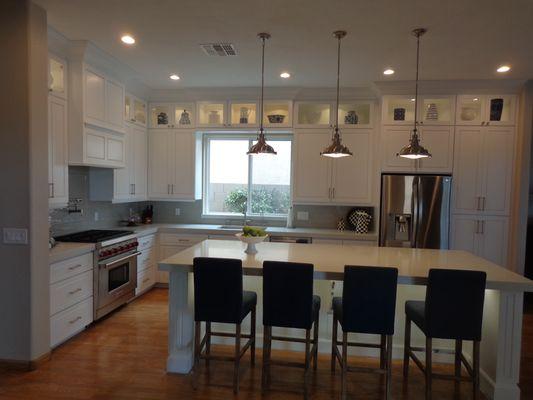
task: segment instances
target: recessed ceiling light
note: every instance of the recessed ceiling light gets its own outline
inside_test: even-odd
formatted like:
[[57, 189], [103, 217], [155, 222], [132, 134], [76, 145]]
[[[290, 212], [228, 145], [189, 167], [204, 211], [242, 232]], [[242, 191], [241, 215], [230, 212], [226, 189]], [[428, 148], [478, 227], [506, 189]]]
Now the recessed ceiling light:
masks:
[[395, 71], [393, 69], [389, 68], [383, 71], [384, 76], [385, 75], [391, 75], [395, 73]]
[[131, 36], [129, 35], [125, 35], [121, 37], [121, 41], [126, 44], [131, 45], [135, 43], [135, 39]]
[[497, 68], [497, 72], [502, 73], [504, 73], [510, 71], [511, 67], [507, 65], [501, 65], [501, 66]]
[[168, 77], [172, 80], [179, 80], [180, 78], [178, 75], [174, 74], [173, 74]]
[[287, 72], [282, 72], [280, 75], [280, 77], [286, 79], [291, 77], [291, 74]]

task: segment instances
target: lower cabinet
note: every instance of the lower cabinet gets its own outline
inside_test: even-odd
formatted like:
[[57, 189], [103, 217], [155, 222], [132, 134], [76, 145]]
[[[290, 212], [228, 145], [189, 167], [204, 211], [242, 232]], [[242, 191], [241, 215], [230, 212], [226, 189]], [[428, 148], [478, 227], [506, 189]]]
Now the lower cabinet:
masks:
[[[158, 262], [159, 262], [204, 240], [208, 238], [208, 235], [182, 234], [161, 233], [159, 236], [159, 253]], [[168, 272], [164, 271], [157, 271], [158, 275], [157, 282], [159, 283], [168, 284]]]
[[156, 235], [154, 234], [143, 236], [138, 238], [139, 245], [138, 246], [138, 250], [141, 254], [137, 258], [137, 286], [135, 294], [137, 296], [142, 294], [154, 286], [157, 282], [157, 254]]
[[502, 267], [507, 267], [508, 231], [508, 217], [491, 216], [461, 215], [457, 214], [452, 217], [451, 236], [451, 248], [455, 250], [465, 250], [488, 260]]
[[93, 322], [93, 256], [91, 252], [83, 255], [60, 261], [50, 265], [50, 346], [55, 347], [81, 331], [88, 325]]

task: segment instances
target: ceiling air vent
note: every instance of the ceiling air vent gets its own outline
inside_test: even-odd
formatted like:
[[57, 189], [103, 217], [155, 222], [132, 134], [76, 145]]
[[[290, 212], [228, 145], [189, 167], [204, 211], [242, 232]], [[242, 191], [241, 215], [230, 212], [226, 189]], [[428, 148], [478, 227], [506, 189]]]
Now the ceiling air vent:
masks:
[[207, 44], [202, 44], [200, 45], [203, 50], [207, 55], [212, 56], [236, 56], [237, 53], [232, 43], [209, 43]]

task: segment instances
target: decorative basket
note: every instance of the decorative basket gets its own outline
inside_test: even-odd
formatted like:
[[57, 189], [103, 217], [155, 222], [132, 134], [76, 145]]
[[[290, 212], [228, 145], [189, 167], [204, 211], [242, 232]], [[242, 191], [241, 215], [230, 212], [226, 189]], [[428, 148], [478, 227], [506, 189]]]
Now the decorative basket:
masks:
[[359, 209], [354, 209], [349, 213], [348, 218], [349, 222], [353, 227], [355, 232], [359, 234], [365, 234], [369, 232], [370, 225], [372, 220], [372, 217], [367, 211]]

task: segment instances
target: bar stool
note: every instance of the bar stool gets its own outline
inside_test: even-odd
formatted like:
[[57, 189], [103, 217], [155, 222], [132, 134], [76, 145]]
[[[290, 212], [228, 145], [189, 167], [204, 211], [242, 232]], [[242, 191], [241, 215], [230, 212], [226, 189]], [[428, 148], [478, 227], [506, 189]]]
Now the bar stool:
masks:
[[[478, 271], [458, 270], [430, 269], [425, 301], [406, 301], [405, 306], [406, 318], [404, 356], [404, 379], [408, 378], [410, 357], [425, 375], [426, 389], [426, 400], [431, 399], [432, 378], [445, 379], [451, 379], [455, 381], [457, 390], [461, 380], [473, 381], [473, 399], [479, 399], [480, 346], [486, 278], [486, 273]], [[455, 375], [436, 374], [432, 372], [432, 338], [455, 340]], [[411, 329], [411, 322], [415, 323], [426, 336], [426, 348], [411, 347], [410, 343]], [[469, 364], [462, 353], [462, 344], [463, 340], [473, 341], [473, 365]], [[425, 351], [426, 362], [425, 367], [415, 354], [414, 351]], [[470, 377], [461, 377], [461, 363], [463, 363]]]
[[[234, 361], [233, 390], [237, 394], [239, 390], [239, 365], [241, 359], [249, 347], [251, 351], [251, 365], [255, 364], [255, 330], [257, 293], [249, 291], [243, 291], [242, 260], [202, 257], [193, 259], [194, 283], [194, 298], [195, 332], [193, 382], [193, 387], [197, 388], [198, 372], [200, 359], [205, 359], [209, 369], [209, 360]], [[211, 355], [211, 336], [235, 337], [235, 348], [233, 357]], [[211, 322], [235, 324], [237, 333], [211, 332]], [[251, 312], [251, 334], [241, 334], [241, 324], [243, 319]], [[200, 341], [201, 333], [201, 321], [206, 321], [206, 328], [204, 337]], [[241, 338], [248, 338], [247, 342], [241, 349]], [[201, 351], [205, 348], [205, 352]]]
[[[334, 374], [337, 359], [341, 367], [341, 398], [346, 399], [346, 382], [347, 372], [370, 372], [384, 374], [386, 378], [386, 400], [391, 398], [392, 341], [394, 330], [398, 270], [394, 268], [353, 266], [345, 266], [342, 298], [338, 297], [333, 298], [333, 328], [331, 369]], [[380, 348], [380, 367], [376, 368], [349, 367], [347, 363], [347, 350], [349, 346], [375, 348]], [[381, 336], [380, 344], [348, 342], [347, 333], [377, 334]], [[338, 341], [337, 325], [340, 323], [343, 332], [342, 341]], [[338, 345], [342, 345], [342, 355], [338, 348]]]
[[[304, 394], [307, 399], [309, 388], [309, 372], [311, 360], [316, 371], [317, 365], [320, 297], [313, 294], [313, 278], [314, 268], [312, 264], [266, 261], [263, 265], [263, 314], [264, 336], [262, 382], [263, 391], [270, 387], [271, 365], [279, 365], [304, 368]], [[271, 360], [271, 345], [273, 340], [290, 342], [305, 343], [305, 359], [304, 363], [277, 361]], [[306, 333], [306, 339], [277, 336], [272, 335], [272, 327], [279, 327], [305, 329]], [[311, 329], [314, 323], [314, 330], [313, 337], [311, 340]]]

